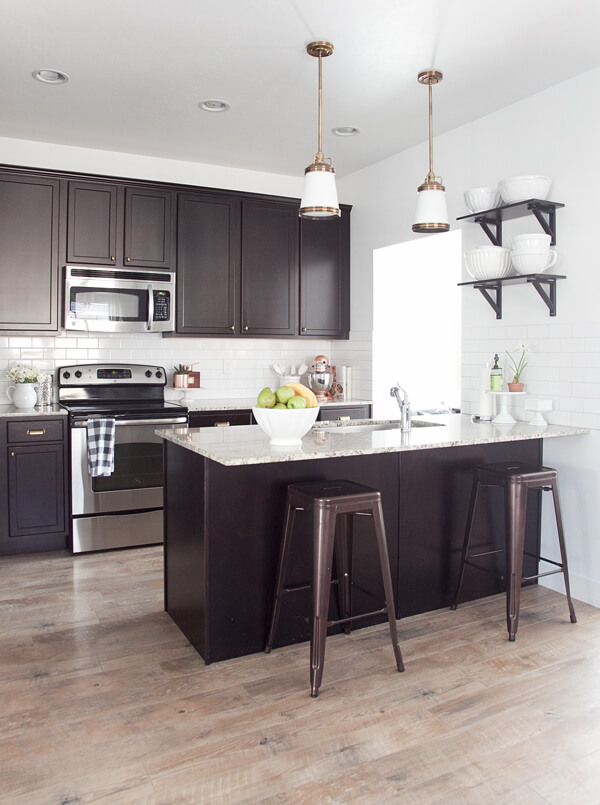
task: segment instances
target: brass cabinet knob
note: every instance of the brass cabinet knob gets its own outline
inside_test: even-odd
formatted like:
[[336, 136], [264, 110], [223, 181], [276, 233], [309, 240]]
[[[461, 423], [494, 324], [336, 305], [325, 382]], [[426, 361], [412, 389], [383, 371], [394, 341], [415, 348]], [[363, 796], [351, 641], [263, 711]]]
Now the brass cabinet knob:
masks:
[[235, 325], [231, 325], [229, 329], [232, 331], [235, 331]]
[[129, 262], [132, 260], [130, 259], [132, 258], [128, 257], [126, 259], [127, 262]]
[[304, 326], [302, 329], [302, 332], [306, 332], [307, 330], [306, 326], [305, 328]]
[[250, 328], [246, 325], [243, 327], [244, 331], [248, 331], [249, 329]]
[[115, 257], [113, 256], [110, 257], [111, 261], [115, 261]]

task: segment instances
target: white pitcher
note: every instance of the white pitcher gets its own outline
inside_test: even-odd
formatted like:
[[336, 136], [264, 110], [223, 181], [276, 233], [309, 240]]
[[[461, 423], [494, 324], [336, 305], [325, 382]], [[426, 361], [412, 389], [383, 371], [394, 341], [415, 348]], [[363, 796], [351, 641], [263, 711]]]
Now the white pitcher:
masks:
[[15, 385], [10, 385], [7, 390], [7, 395], [15, 407], [22, 408], [33, 408], [37, 402], [37, 394], [35, 386], [33, 383], [20, 383]]

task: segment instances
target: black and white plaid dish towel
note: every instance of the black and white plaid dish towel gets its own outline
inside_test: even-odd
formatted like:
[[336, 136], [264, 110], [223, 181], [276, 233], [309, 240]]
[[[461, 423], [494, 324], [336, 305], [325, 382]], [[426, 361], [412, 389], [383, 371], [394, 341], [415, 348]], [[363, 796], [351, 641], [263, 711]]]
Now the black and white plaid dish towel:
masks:
[[115, 418], [91, 418], [87, 422], [88, 456], [88, 468], [90, 476], [110, 476], [114, 470]]

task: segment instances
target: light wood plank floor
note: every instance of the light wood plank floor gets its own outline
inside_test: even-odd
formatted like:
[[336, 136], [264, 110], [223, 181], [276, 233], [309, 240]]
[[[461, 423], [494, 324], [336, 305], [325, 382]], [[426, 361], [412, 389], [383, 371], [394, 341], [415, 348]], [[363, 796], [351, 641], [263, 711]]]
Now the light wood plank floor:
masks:
[[0, 802], [21, 805], [88, 803], [382, 803], [564, 805], [600, 803], [600, 610], [575, 602], [579, 623], [571, 625], [564, 597], [539, 587], [525, 589], [517, 642], [507, 642], [503, 597], [403, 620], [398, 625], [407, 672], [398, 675], [385, 625], [328, 639], [324, 680], [318, 700], [309, 698], [307, 644], [206, 666], [162, 609], [162, 552], [160, 547], [74, 557], [64, 554], [0, 559]]

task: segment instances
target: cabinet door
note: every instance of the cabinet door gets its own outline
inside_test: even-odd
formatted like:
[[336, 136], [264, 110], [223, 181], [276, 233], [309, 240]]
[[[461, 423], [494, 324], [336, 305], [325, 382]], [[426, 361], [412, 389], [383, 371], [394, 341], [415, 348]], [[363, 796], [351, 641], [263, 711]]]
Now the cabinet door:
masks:
[[63, 533], [65, 529], [64, 466], [64, 444], [46, 444], [34, 446], [15, 446], [9, 448], [8, 469], [9, 538], [14, 538], [37, 534]]
[[301, 235], [300, 258], [300, 334], [307, 337], [348, 338], [350, 313], [350, 208], [342, 208], [342, 217], [323, 220], [302, 219], [300, 226]]
[[177, 289], [176, 332], [181, 333], [212, 335], [233, 335], [238, 332], [239, 306], [238, 296], [239, 270], [239, 202], [236, 198], [200, 193], [185, 193], [178, 196], [177, 235]]
[[171, 192], [155, 189], [133, 188], [125, 188], [125, 217], [123, 262], [126, 267], [145, 267], [170, 268], [172, 264]]
[[117, 265], [117, 215], [118, 189], [116, 185], [76, 182], [69, 182], [67, 230], [67, 262], [74, 263], [105, 265]]
[[242, 334], [271, 337], [297, 334], [298, 207], [291, 203], [264, 200], [244, 200], [242, 206]]
[[40, 177], [28, 177], [15, 174], [1, 174], [0, 179], [0, 276], [2, 280], [2, 292], [0, 296], [0, 330], [13, 330], [56, 331], [58, 327], [58, 305], [59, 181]]

